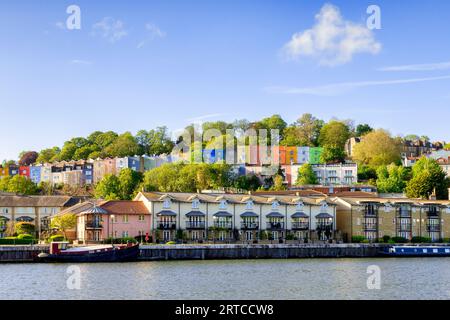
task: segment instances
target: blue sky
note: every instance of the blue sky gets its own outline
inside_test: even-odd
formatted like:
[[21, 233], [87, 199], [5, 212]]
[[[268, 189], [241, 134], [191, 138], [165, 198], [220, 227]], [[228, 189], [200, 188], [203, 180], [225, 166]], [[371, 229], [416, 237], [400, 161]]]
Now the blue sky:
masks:
[[[435, 139], [450, 140], [447, 124], [450, 113], [450, 44], [448, 40], [450, 3], [446, 1], [283, 1], [256, 0], [242, 1], [92, 1], [2, 1], [0, 5], [0, 94], [1, 126], [0, 159], [13, 158], [22, 150], [36, 150], [57, 145], [74, 136], [84, 136], [95, 130], [135, 131], [166, 125], [172, 130], [182, 128], [195, 119], [232, 121], [237, 118], [256, 120], [278, 112], [290, 123], [307, 111], [326, 120], [334, 117], [353, 120], [389, 129], [393, 134], [423, 134]], [[65, 26], [67, 16], [66, 9], [71, 3], [81, 7], [81, 30], [68, 30]], [[367, 8], [371, 3], [381, 7], [381, 29], [370, 31], [366, 28]], [[331, 30], [341, 34], [336, 39], [326, 33]]]

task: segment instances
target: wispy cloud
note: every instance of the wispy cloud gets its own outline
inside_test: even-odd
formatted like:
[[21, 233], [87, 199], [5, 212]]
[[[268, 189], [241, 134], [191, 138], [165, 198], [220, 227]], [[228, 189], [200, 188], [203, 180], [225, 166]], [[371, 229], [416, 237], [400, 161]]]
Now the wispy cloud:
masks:
[[92, 65], [92, 61], [82, 60], [78, 59], [74, 59], [70, 61], [70, 64], [75, 65]]
[[404, 65], [394, 66], [382, 67], [384, 68], [379, 68], [378, 71], [433, 71], [446, 70], [450, 69], [450, 62], [440, 62], [442, 63], [436, 63], [418, 64]]
[[155, 25], [151, 23], [147, 23], [145, 26], [146, 32], [147, 34], [145, 39], [140, 42], [137, 46], [138, 50], [139, 49], [145, 46], [148, 42], [153, 40], [157, 38], [161, 39], [166, 37], [166, 32], [161, 30], [160, 28]]
[[312, 87], [302, 87], [298, 88], [292, 87], [268, 87], [264, 89], [270, 93], [304, 95], [327, 96], [333, 96], [348, 92], [352, 90], [364, 87], [380, 86], [395, 85], [417, 83], [431, 81], [445, 80], [450, 79], [450, 74], [445, 76], [422, 78], [417, 78], [394, 80], [367, 81], [355, 82], [345, 82]]
[[363, 25], [346, 20], [342, 18], [339, 8], [330, 4], [325, 4], [320, 11], [315, 17], [316, 23], [312, 28], [294, 34], [289, 42], [282, 49], [283, 55], [289, 60], [297, 60], [301, 57], [309, 57], [317, 59], [320, 65], [333, 66], [344, 64], [350, 62], [355, 54], [364, 53], [376, 54], [380, 52], [382, 45], [376, 41], [373, 32]]
[[93, 25], [93, 30], [91, 34], [94, 36], [98, 35], [108, 40], [109, 42], [114, 43], [120, 40], [129, 34], [125, 29], [124, 24], [121, 20], [117, 20], [111, 17], [106, 17]]

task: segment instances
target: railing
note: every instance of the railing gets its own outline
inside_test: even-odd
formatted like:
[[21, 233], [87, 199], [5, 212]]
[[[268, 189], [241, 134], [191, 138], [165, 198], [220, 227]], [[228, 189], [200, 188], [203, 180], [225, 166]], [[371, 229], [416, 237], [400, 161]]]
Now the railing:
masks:
[[366, 223], [364, 224], [363, 225], [363, 230], [366, 231], [376, 231], [377, 229], [377, 225], [375, 224], [370, 223]]
[[331, 229], [333, 228], [333, 224], [331, 223], [317, 223], [316, 226], [316, 228], [322, 230]]
[[259, 223], [257, 222], [241, 222], [241, 229], [244, 230], [255, 230], [259, 229]]
[[293, 222], [292, 225], [292, 229], [295, 230], [308, 230], [309, 228], [309, 223], [307, 222]]
[[269, 230], [283, 230], [285, 225], [285, 223], [283, 222], [270, 222], [266, 223], [266, 229]]
[[87, 222], [85, 225], [86, 228], [89, 229], [101, 229], [103, 227], [101, 223], [97, 222]]
[[214, 225], [215, 228], [230, 229], [232, 229], [232, 222], [215, 222]]
[[186, 221], [186, 228], [189, 229], [205, 229], [206, 224], [205, 221]]
[[441, 229], [440, 225], [427, 225], [426, 229], [427, 229], [428, 232], [440, 232], [441, 230]]
[[410, 232], [411, 230], [411, 224], [400, 224], [399, 226], [398, 224], [397, 231], [400, 232]]
[[174, 222], [159, 222], [158, 225], [158, 229], [161, 230], [175, 230], [176, 228], [176, 223]]

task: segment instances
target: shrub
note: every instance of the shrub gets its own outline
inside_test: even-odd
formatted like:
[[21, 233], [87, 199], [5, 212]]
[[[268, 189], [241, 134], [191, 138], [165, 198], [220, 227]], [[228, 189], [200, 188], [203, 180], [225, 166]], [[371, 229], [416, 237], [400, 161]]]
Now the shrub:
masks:
[[129, 242], [130, 243], [135, 243], [139, 242], [134, 238], [130, 237], [125, 237], [123, 238], [117, 238], [111, 239], [113, 238], [108, 238], [103, 241], [103, 243], [108, 244], [114, 243], [115, 244], [125, 244]]
[[34, 244], [36, 240], [32, 239], [18, 239], [18, 237], [7, 237], [5, 238], [0, 238], [0, 245], [27, 245]]
[[390, 241], [391, 237], [387, 235], [384, 235], [386, 236], [382, 236], [384, 237], [382, 238], [384, 243], [388, 243]]
[[65, 241], [65, 237], [62, 235], [53, 235], [48, 238], [48, 242], [58, 242]]
[[367, 239], [365, 239], [360, 243], [366, 243], [364, 244], [369, 243], [371, 242]]
[[286, 236], [286, 240], [294, 240], [294, 235], [293, 234], [289, 234]]
[[165, 244], [167, 245], [176, 245], [176, 242], [172, 241], [170, 241]]
[[409, 242], [408, 239], [407, 239], [403, 237], [392, 237], [391, 241], [392, 240], [395, 243], [407, 243]]
[[420, 237], [416, 236], [418, 237], [413, 237], [411, 241], [413, 243], [432, 243], [431, 238], [425, 237]]
[[366, 240], [364, 236], [352, 236], [352, 243], [360, 243], [364, 241], [365, 240]]
[[18, 235], [17, 239], [22, 240], [32, 240], [35, 238], [32, 235], [28, 234], [22, 234]]
[[35, 231], [35, 226], [33, 223], [27, 222], [19, 222], [15, 224], [15, 231], [17, 235], [24, 234], [33, 234]]

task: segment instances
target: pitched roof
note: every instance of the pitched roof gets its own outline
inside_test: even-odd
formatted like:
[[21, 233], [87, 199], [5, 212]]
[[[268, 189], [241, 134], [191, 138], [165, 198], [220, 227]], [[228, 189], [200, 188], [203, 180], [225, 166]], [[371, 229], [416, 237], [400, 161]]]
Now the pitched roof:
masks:
[[107, 211], [108, 213], [113, 214], [148, 214], [150, 213], [146, 206], [140, 201], [108, 201], [98, 206], [101, 208]]
[[79, 198], [68, 196], [35, 196], [13, 195], [6, 195], [0, 194], [0, 206], [5, 207], [69, 207], [74, 205], [80, 202]]

